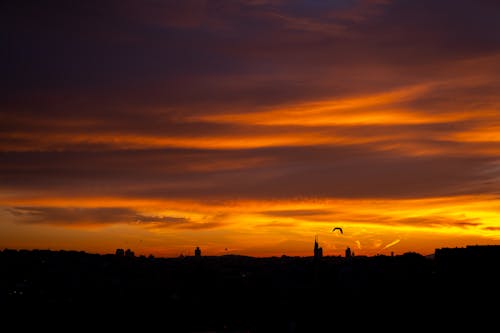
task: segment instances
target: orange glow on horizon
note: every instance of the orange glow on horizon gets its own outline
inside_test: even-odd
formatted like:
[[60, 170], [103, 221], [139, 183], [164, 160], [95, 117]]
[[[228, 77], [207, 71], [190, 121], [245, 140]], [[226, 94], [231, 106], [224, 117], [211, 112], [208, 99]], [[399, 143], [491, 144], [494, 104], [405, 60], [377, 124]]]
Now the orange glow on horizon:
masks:
[[[175, 256], [181, 253], [189, 254], [189, 244], [203, 247], [205, 255], [225, 254], [224, 248], [231, 248], [231, 253], [257, 256], [290, 255], [310, 255], [311, 240], [318, 234], [325, 249], [325, 255], [342, 255], [347, 245], [355, 250], [358, 255], [371, 255], [393, 251], [397, 253], [412, 251], [417, 243], [420, 250], [426, 254], [432, 253], [444, 238], [449, 240], [449, 245], [460, 246], [464, 240], [475, 243], [500, 242], [500, 216], [497, 210], [500, 199], [486, 196], [482, 198], [464, 196], [427, 199], [396, 200], [364, 199], [335, 199], [259, 200], [223, 201], [207, 203], [189, 200], [142, 200], [119, 198], [58, 198], [28, 201], [31, 206], [68, 208], [74, 206], [83, 207], [133, 207], [137, 214], [159, 218], [159, 220], [148, 223], [133, 221], [110, 221], [106, 223], [54, 225], [47, 221], [40, 223], [19, 221], [10, 225], [11, 230], [31, 226], [36, 229], [49, 231], [54, 239], [59, 233], [77, 241], [79, 232], [90, 233], [113, 232], [115, 236], [99, 245], [99, 252], [110, 252], [116, 247], [123, 247], [125, 239], [135, 239], [136, 250], [147, 255], [146, 251], [158, 256]], [[165, 216], [186, 219], [186, 224], [175, 225], [160, 221]], [[331, 227], [341, 225], [345, 231], [343, 236], [331, 233]], [[22, 207], [26, 201], [13, 199], [5, 204]], [[22, 247], [22, 243], [0, 239], [13, 247]], [[178, 240], [178, 247], [170, 244], [174, 238]], [[160, 245], [170, 243], [168, 252]], [[14, 221], [16, 217], [10, 216], [9, 220]]]

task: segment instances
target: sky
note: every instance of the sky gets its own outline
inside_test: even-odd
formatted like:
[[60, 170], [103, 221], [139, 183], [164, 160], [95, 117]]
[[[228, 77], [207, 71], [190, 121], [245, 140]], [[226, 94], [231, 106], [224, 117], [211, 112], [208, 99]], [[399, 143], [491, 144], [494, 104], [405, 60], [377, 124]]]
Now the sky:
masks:
[[0, 229], [0, 248], [70, 250], [105, 253], [128, 247], [137, 254], [170, 257], [193, 254], [197, 245], [204, 255], [311, 256], [316, 235], [325, 256], [339, 256], [349, 247], [355, 255], [400, 254], [408, 252], [432, 254], [436, 248], [500, 244], [500, 2], [492, 0], [415, 1], [397, 0], [237, 0], [233, 1], [175, 0], [55, 0], [25, 1], [7, 0], [0, 3]]

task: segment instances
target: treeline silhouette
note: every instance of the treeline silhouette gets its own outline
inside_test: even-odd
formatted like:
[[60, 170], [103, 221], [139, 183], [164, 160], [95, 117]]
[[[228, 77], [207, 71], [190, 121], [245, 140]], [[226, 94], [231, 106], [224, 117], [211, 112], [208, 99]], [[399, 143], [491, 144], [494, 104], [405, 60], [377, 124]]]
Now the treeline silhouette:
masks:
[[[352, 329], [383, 328], [394, 320], [404, 321], [414, 329], [431, 325], [449, 328], [462, 323], [475, 321], [476, 328], [488, 323], [488, 314], [497, 311], [500, 277], [500, 246], [468, 246], [464, 248], [448, 248], [436, 249], [434, 256], [425, 256], [411, 252], [395, 256], [309, 257], [276, 257], [260, 258], [236, 255], [212, 256], [187, 256], [175, 258], [162, 258], [135, 256], [132, 252], [100, 255], [74, 251], [28, 250], [3, 249], [0, 253], [0, 302], [3, 307], [4, 319], [37, 316], [39, 325], [53, 325], [69, 320], [91, 328], [98, 324], [118, 328], [136, 324], [142, 327], [160, 325], [165, 332], [299, 332], [334, 331], [340, 327]], [[18, 326], [30, 322], [16, 321]]]

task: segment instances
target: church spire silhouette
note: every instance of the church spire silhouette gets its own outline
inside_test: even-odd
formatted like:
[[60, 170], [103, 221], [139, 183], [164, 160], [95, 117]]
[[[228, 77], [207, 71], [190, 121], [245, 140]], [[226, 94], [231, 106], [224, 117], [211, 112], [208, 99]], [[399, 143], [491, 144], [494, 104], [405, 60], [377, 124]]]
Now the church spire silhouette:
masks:
[[314, 259], [316, 260], [322, 257], [323, 255], [323, 251], [322, 247], [319, 247], [318, 240], [318, 236], [315, 236], [314, 251]]

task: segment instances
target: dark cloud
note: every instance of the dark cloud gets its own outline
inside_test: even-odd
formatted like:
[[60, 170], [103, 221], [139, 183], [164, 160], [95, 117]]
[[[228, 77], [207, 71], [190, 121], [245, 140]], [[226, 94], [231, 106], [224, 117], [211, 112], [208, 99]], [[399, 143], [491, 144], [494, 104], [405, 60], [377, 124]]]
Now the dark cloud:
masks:
[[29, 223], [63, 225], [70, 226], [84, 224], [101, 224], [124, 223], [130, 222], [134, 217], [135, 213], [132, 209], [117, 207], [91, 208], [82, 208], [74, 207], [70, 208], [50, 207], [14, 207], [6, 210], [18, 220]]
[[150, 216], [138, 214], [135, 210], [122, 207], [98, 207], [94, 208], [70, 207], [14, 207], [3, 209], [13, 217], [15, 221], [36, 224], [45, 224], [67, 226], [92, 225], [104, 225], [121, 223], [139, 225], [146, 227], [171, 227], [185, 229], [200, 229], [219, 227], [220, 223], [213, 221], [208, 222], [194, 223], [190, 219], [183, 217], [161, 216]]
[[347, 147], [289, 147], [232, 151], [209, 150], [187, 150], [177, 149], [165, 150], [102, 152], [1, 153], [0, 179], [5, 189], [32, 191], [56, 195], [78, 194], [83, 196], [104, 195], [124, 197], [224, 199], [231, 198], [251, 198], [255, 199], [315, 197], [392, 198], [404, 197], [409, 198], [487, 193], [495, 190], [499, 170], [493, 166], [494, 159], [489, 157], [432, 155], [428, 156], [406, 156], [391, 152], [370, 151], [362, 145]]
[[500, 231], [500, 227], [495, 227], [491, 226], [489, 227], [485, 227], [482, 229], [489, 231]]
[[150, 216], [138, 215], [136, 216], [135, 217], [135, 221], [139, 223], [172, 223], [170, 224], [179, 223], [184, 223], [189, 222], [189, 219], [182, 217], [157, 216]]
[[[70, 112], [86, 113], [112, 106], [115, 113], [125, 105], [144, 106], [159, 106], [200, 103], [209, 101], [222, 103], [259, 101], [266, 104], [364, 90], [374, 90], [429, 78], [435, 78], [436, 70], [453, 60], [498, 52], [498, 4], [489, 2], [449, 1], [404, 1], [382, 2], [358, 1], [313, 2], [307, 1], [250, 3], [246, 1], [233, 1], [226, 3], [199, 1], [88, 1], [84, 3], [46, 0], [4, 4], [2, 10], [2, 34], [6, 42], [2, 65], [6, 84], [3, 88], [2, 101], [50, 110], [57, 109], [63, 100]], [[366, 72], [375, 67], [384, 68], [383, 74], [372, 77]], [[81, 103], [88, 105], [85, 110], [77, 111]]]
[[439, 216], [420, 216], [422, 217], [403, 218], [396, 221], [397, 224], [404, 225], [410, 225], [420, 227], [449, 227], [472, 228], [479, 227], [483, 224], [480, 219], [474, 218], [470, 219], [464, 218], [464, 219]]

